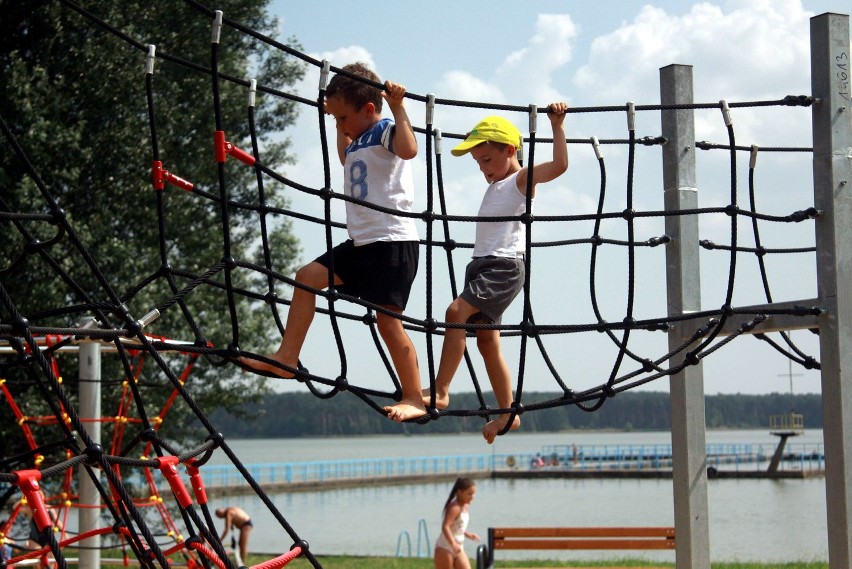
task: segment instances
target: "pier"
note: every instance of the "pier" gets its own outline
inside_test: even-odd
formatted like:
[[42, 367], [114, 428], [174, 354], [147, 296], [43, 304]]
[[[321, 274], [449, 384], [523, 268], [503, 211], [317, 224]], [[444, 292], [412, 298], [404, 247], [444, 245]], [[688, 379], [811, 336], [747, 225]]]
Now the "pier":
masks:
[[[478, 478], [670, 478], [672, 471], [672, 445], [558, 445], [542, 447], [538, 452], [514, 454], [502, 453], [339, 460], [251, 464], [244, 467], [267, 493], [328, 490], [372, 484], [409, 484], [451, 481], [461, 475]], [[789, 443], [774, 472], [768, 468], [778, 449], [773, 444], [707, 444], [708, 478], [800, 478], [824, 475], [824, 453], [822, 443]], [[231, 495], [252, 491], [241, 474], [234, 465], [205, 465], [200, 469], [207, 492], [211, 496]], [[158, 487], [165, 490], [167, 485], [158, 480]]]

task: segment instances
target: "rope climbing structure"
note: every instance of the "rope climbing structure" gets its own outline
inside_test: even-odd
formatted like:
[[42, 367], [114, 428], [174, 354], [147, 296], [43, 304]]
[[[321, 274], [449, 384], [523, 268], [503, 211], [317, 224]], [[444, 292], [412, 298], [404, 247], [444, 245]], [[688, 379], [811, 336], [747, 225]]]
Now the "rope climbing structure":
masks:
[[[25, 269], [26, 261], [41, 261], [70, 288], [74, 308], [44, 306], [36, 313], [21, 313], [13, 291], [0, 282], [0, 338], [9, 349], [0, 362], [0, 374], [23, 368], [49, 404], [66, 460], [45, 466], [42, 445], [27, 433], [34, 418], [15, 410], [31, 452], [5, 463], [0, 482], [32, 510], [36, 527], [46, 545], [12, 559], [13, 563], [50, 553], [60, 567], [67, 566], [65, 547], [94, 535], [112, 535], [144, 565], [166, 567], [177, 552], [190, 564], [234, 567], [217, 535], [204, 488], [204, 464], [215, 449], [226, 454], [290, 539], [290, 548], [262, 566], [278, 567], [301, 555], [319, 567], [313, 552], [255, 480], [195, 398], [186, 376], [174, 372], [171, 355], [225, 366], [241, 357], [278, 364], [243, 347], [237, 303], [251, 301], [267, 310], [283, 336], [282, 311], [289, 305], [280, 288], [305, 286], [278, 270], [267, 227], [281, 218], [321, 227], [326, 251], [345, 227], [333, 213], [343, 201], [413, 218], [424, 228], [421, 312], [399, 315], [336, 289], [307, 289], [323, 300], [316, 312], [329, 322], [339, 365], [330, 373], [311, 372], [308, 364], [286, 369], [320, 399], [348, 392], [380, 414], [388, 401], [399, 400], [402, 390], [376, 331], [376, 313], [399, 318], [424, 346], [430, 387], [434, 393], [436, 343], [447, 328], [496, 329], [518, 346], [515, 399], [510, 408], [490, 408], [471, 359], [465, 366], [481, 406], [475, 409], [437, 409], [433, 400], [420, 424], [451, 417], [510, 415], [504, 433], [517, 415], [568, 405], [593, 413], [618, 393], [669, 377], [672, 396], [675, 506], [678, 565], [709, 568], [706, 479], [700, 459], [704, 450], [702, 361], [744, 335], [760, 339], [794, 362], [822, 372], [826, 412], [826, 470], [830, 521], [850, 515], [850, 473], [844, 466], [852, 451], [844, 436], [852, 427], [851, 395], [844, 391], [842, 358], [849, 352], [851, 313], [836, 293], [850, 280], [845, 228], [852, 218], [836, 193], [848, 187], [850, 135], [848, 73], [848, 20], [831, 15], [813, 19], [814, 93], [764, 101], [693, 103], [690, 69], [675, 65], [661, 70], [662, 103], [570, 108], [571, 115], [617, 116], [626, 126], [623, 138], [569, 138], [571, 148], [594, 155], [599, 174], [595, 211], [581, 214], [535, 213], [491, 221], [519, 220], [526, 225], [525, 280], [517, 322], [497, 325], [442, 323], [441, 311], [457, 293], [456, 255], [473, 247], [461, 237], [478, 218], [450, 211], [443, 177], [442, 142], [465, 135], [441, 131], [435, 116], [452, 107], [487, 109], [527, 118], [523, 162], [533, 170], [542, 147], [553, 141], [537, 136], [538, 105], [497, 105], [409, 93], [405, 96], [425, 109], [425, 120], [414, 128], [425, 144], [425, 209], [417, 214], [389, 210], [335, 190], [322, 101], [329, 74], [343, 72], [190, 0], [186, 3], [211, 22], [210, 67], [204, 69], [123, 34], [69, 0], [60, 1], [86, 24], [116, 35], [144, 62], [145, 99], [138, 110], [149, 117], [152, 185], [161, 214], [174, 187], [190, 195], [200, 215], [214, 215], [221, 230], [221, 261], [197, 271], [170, 266], [164, 218], [159, 217], [162, 269], [133, 283], [110, 283], [40, 174], [50, 166], [29, 161], [27, 139], [10, 126], [16, 117], [0, 117], [2, 135], [44, 200], [27, 212], [0, 210], [0, 222], [15, 226], [26, 245], [0, 276]], [[161, 60], [211, 77], [211, 132], [216, 183], [207, 188], [170, 171], [170, 156], [160, 156], [154, 100], [156, 67]], [[90, 435], [89, 421], [63, 387], [55, 357], [57, 347], [97, 341], [119, 354], [127, 387], [115, 431], [134, 444], [114, 444], [107, 450]], [[292, 179], [264, 165], [253, 116], [257, 94], [283, 97], [317, 115], [317, 133], [322, 142], [323, 180], [320, 188]], [[278, 92], [219, 72], [223, 26], [284, 52], [317, 73], [316, 99]], [[783, 214], [758, 210], [757, 157], [763, 153], [813, 154], [815, 200]], [[208, 435], [186, 453], [161, 435], [135, 375], [132, 357], [148, 357], [173, 393], [168, 405], [185, 405]], [[814, 147], [759, 147], [738, 143], [734, 114], [766, 108], [813, 113]], [[178, 342], [146, 333], [166, 311], [181, 311], [194, 338], [204, 338], [201, 322], [184, 300], [207, 286], [222, 290], [232, 335], [227, 346]], [[536, 264], [580, 252], [588, 259], [583, 296], [592, 316], [586, 321], [554, 319]], [[41, 485], [78, 467], [89, 477], [112, 524], [83, 528], [77, 537], [55, 532], [50, 506], [85, 508], [69, 485], [47, 497]], [[766, 259], [780, 255], [810, 258], [817, 254], [817, 298], [774, 301]], [[608, 344], [607, 374], [582, 386], [558, 364], [563, 351], [580, 336], [593, 336]], [[729, 191], [724, 206], [698, 207], [694, 149], [727, 155]], [[349, 372], [350, 336], [340, 325], [363, 326], [386, 370], [385, 388], [377, 388]], [[223, 129], [220, 87], [224, 82], [245, 87], [252, 149], [240, 149]], [[664, 207], [643, 209], [634, 174], [643, 152], [662, 154]], [[709, 310], [700, 304], [699, 248], [721, 252], [726, 258], [720, 305]], [[88, 296], [50, 252], [52, 241], [68, 240], [102, 292], [99, 298]], [[816, 246], [767, 247], [761, 231], [767, 224], [813, 224]], [[320, 216], [268, 206], [263, 183], [270, 180], [319, 203]], [[637, 287], [637, 265], [654, 248], [665, 255], [666, 293], [657, 295]], [[737, 306], [735, 296], [742, 259], [753, 260], [763, 286], [764, 304]], [[153, 523], [123, 482], [128, 469], [142, 469], [155, 503], [170, 502]], [[530, 401], [525, 386], [532, 357], [542, 361], [560, 396]], [[257, 174], [257, 200], [235, 201], [226, 171], [235, 161]], [[714, 112], [728, 136], [723, 143], [695, 142], [694, 113]], [[828, 526], [832, 567], [849, 566], [852, 528]], [[232, 233], [256, 229], [264, 254], [261, 261], [233, 256]], [[155, 281], [166, 281], [169, 292], [141, 316], [131, 314], [127, 303]], [[720, 244], [698, 237], [698, 218], [716, 215], [725, 218], [730, 240]], [[600, 286], [614, 274], [622, 275], [624, 291], [617, 320]], [[786, 332], [797, 329], [820, 331], [820, 358], [806, 353]], [[624, 158], [625, 184], [614, 191], [604, 150], [607, 145]], [[640, 136], [636, 126], [638, 114], [660, 115], [662, 133]], [[263, 275], [266, 290], [244, 290], [233, 279], [243, 271]], [[56, 239], [41, 243], [28, 231], [28, 223], [55, 226]], [[669, 345], [662, 353], [640, 353], [641, 336], [656, 336]], [[235, 227], [231, 214], [237, 210], [257, 212], [256, 228]], [[740, 156], [748, 156], [748, 204], [741, 202]], [[603, 255], [607, 249], [623, 252], [615, 273]], [[653, 295], [666, 313], [654, 314], [639, 303]], [[564, 239], [573, 224], [592, 227], [589, 235]], [[649, 220], [663, 231], [643, 238], [636, 236]], [[86, 321], [82, 326], [56, 326], [56, 319]], [[8, 406], [16, 410], [14, 393], [4, 387]], [[143, 459], [127, 456], [138, 445], [144, 445]], [[150, 481], [157, 470], [167, 491]], [[624, 238], [611, 236], [617, 223]], [[610, 206], [615, 191], [620, 210]], [[843, 104], [847, 113], [834, 120]]]

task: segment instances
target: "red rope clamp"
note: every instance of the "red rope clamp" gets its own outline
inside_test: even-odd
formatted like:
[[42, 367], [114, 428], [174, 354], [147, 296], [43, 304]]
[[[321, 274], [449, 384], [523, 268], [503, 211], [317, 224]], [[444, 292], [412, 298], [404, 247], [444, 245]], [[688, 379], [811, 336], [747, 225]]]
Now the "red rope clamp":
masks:
[[175, 456], [157, 457], [158, 466], [161, 472], [167, 481], [178, 502], [181, 507], [186, 508], [192, 504], [192, 500], [177, 470], [177, 466], [179, 463], [179, 457]]
[[152, 182], [155, 190], [162, 191], [165, 186], [165, 182], [167, 182], [186, 191], [190, 191], [194, 188], [194, 184], [180, 177], [173, 174], [162, 167], [162, 161], [154, 160], [152, 166]]
[[228, 154], [244, 163], [251, 166], [256, 162], [254, 156], [236, 147], [230, 142], [226, 141], [224, 131], [216, 131], [214, 135], [214, 140], [215, 158], [218, 163], [225, 163]]
[[189, 460], [186, 465], [186, 469], [190, 477], [190, 482], [198, 504], [204, 506], [207, 502], [206, 490], [200, 472], [199, 468], [196, 464], [196, 459], [194, 458]]
[[15, 471], [17, 478], [17, 485], [26, 498], [28, 506], [30, 507], [36, 527], [41, 531], [53, 526], [53, 521], [48, 512], [45, 504], [43, 495], [40, 490], [39, 482], [42, 477], [41, 471], [32, 469], [26, 470]]

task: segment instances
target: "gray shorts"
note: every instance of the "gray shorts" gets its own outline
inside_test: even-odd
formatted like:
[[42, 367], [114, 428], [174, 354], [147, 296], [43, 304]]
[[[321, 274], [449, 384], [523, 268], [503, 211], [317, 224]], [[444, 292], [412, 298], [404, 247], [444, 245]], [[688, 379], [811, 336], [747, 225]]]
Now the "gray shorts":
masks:
[[525, 267], [523, 257], [513, 258], [487, 256], [474, 258], [466, 267], [464, 288], [459, 297], [481, 311], [469, 318], [469, 323], [479, 323], [500, 324], [502, 315], [523, 288], [525, 277]]

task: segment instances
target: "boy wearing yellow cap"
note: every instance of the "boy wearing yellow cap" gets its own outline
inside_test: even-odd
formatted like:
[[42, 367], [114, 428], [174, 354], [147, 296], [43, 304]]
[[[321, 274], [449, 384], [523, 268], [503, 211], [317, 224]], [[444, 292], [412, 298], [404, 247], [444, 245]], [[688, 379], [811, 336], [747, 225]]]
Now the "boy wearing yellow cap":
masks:
[[[478, 221], [476, 225], [476, 235], [472, 260], [466, 268], [464, 289], [446, 310], [446, 322], [451, 323], [476, 323], [499, 324], [503, 313], [522, 289], [525, 278], [524, 256], [527, 227], [519, 220], [501, 222]], [[451, 150], [454, 157], [470, 153], [489, 184], [478, 213], [479, 217], [521, 216], [526, 210], [529, 169], [520, 165], [517, 154], [522, 145], [522, 135], [511, 122], [501, 117], [491, 116], [480, 121], [461, 143]], [[476, 330], [477, 345], [482, 356], [499, 408], [509, 408], [513, 400], [510, 372], [500, 352], [500, 330]], [[547, 110], [553, 133], [553, 160], [534, 165], [530, 187], [531, 197], [535, 197], [536, 186], [554, 179], [567, 170], [568, 152], [563, 124], [567, 108], [566, 103], [552, 103]], [[435, 384], [436, 407], [445, 409], [449, 403], [449, 386], [464, 353], [466, 330], [447, 327]], [[506, 425], [509, 417], [506, 413], [489, 422], [481, 430], [489, 445]], [[521, 420], [516, 416], [510, 429], [518, 429]], [[392, 419], [401, 420], [408, 418], [391, 412]], [[429, 404], [429, 392], [424, 390], [424, 403]]]

